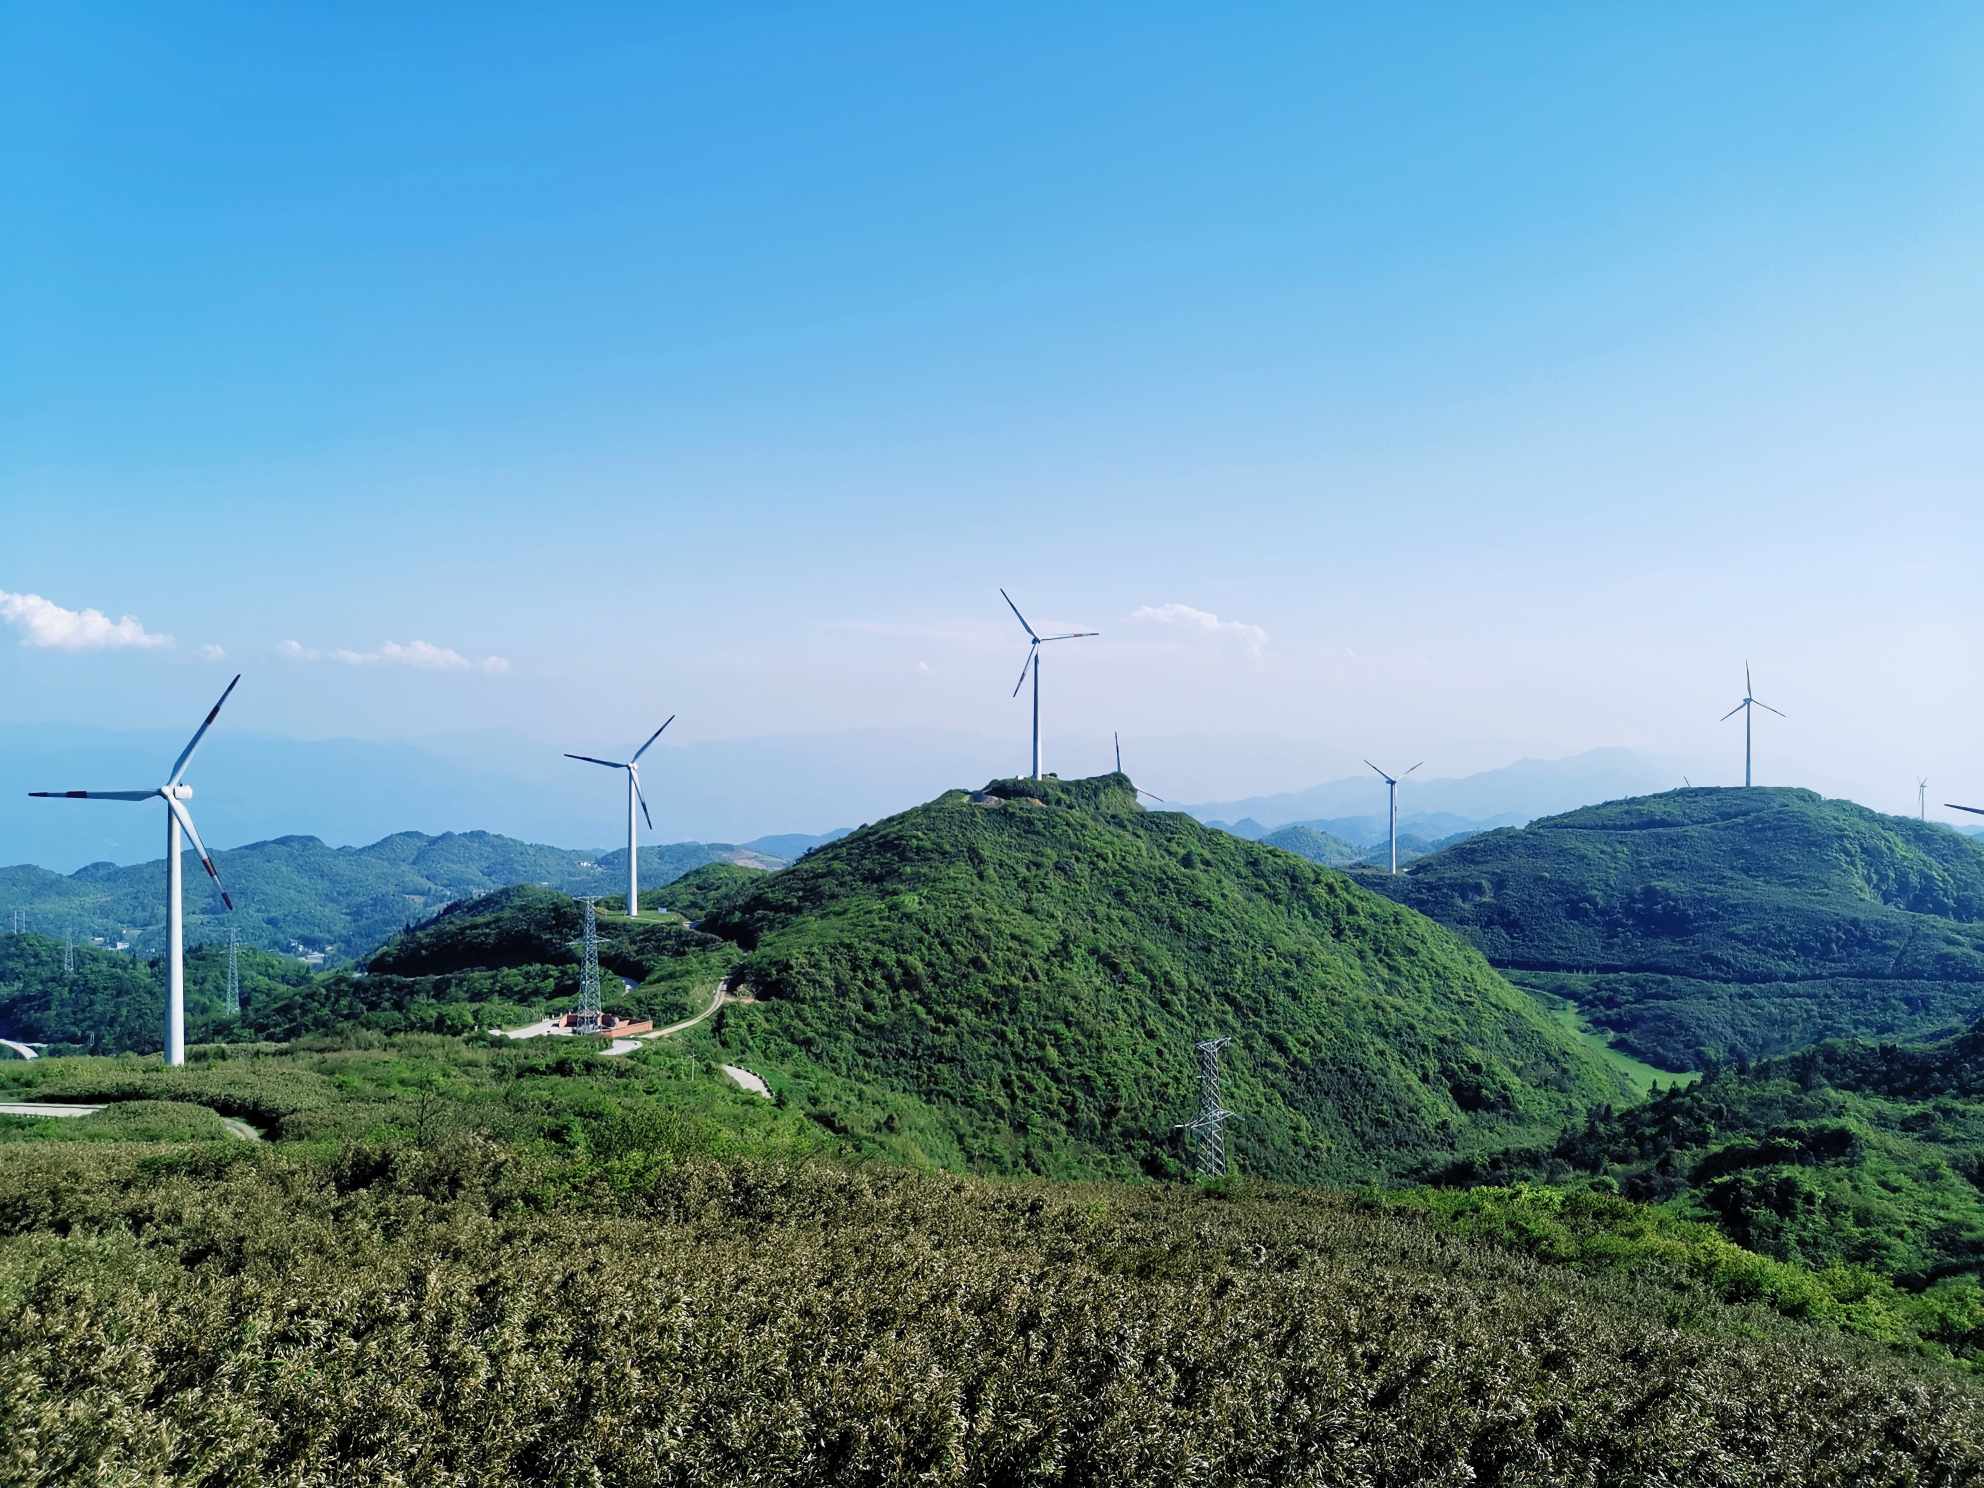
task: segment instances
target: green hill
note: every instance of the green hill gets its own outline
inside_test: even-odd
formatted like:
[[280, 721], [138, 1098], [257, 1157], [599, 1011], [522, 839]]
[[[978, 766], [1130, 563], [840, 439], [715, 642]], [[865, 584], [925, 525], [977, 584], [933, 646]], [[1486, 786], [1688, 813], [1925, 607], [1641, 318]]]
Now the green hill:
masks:
[[[452, 903], [520, 883], [551, 887], [570, 893], [608, 894], [625, 888], [626, 850], [599, 853], [550, 847], [483, 832], [425, 835], [407, 831], [363, 847], [331, 848], [315, 837], [289, 836], [215, 854], [218, 867], [237, 907], [229, 917], [192, 860], [186, 877], [185, 906], [189, 943], [220, 936], [235, 927], [244, 943], [287, 952], [294, 943], [330, 951], [331, 962], [355, 962], [400, 930]], [[163, 864], [94, 864], [66, 877], [33, 867], [0, 868], [0, 907], [28, 910], [32, 928], [59, 937], [73, 926], [78, 935], [127, 939], [139, 955], [157, 955], [163, 947]], [[641, 879], [656, 888], [709, 863], [731, 863], [764, 869], [780, 866], [780, 860], [727, 844], [675, 843], [641, 848]]]
[[1309, 861], [1332, 867], [1341, 867], [1357, 861], [1362, 855], [1362, 850], [1328, 833], [1306, 824], [1293, 824], [1259, 838], [1263, 844], [1293, 853]]
[[743, 950], [735, 972], [759, 1003], [725, 1009], [712, 1023], [719, 1046], [793, 1100], [852, 1130], [901, 1132], [902, 1156], [996, 1170], [1072, 1174], [1176, 1171], [1184, 1151], [1173, 1127], [1195, 1114], [1194, 1040], [1229, 1033], [1227, 1105], [1244, 1114], [1232, 1140], [1247, 1170], [1291, 1179], [1364, 1179], [1415, 1165], [1431, 1153], [1483, 1150], [1539, 1131], [1624, 1092], [1606, 1067], [1456, 938], [1327, 870], [1170, 813], [1145, 813], [1122, 775], [1081, 781], [997, 782], [979, 794], [956, 791], [822, 848], [714, 912], [702, 925]]
[[1602, 1110], [1547, 1149], [1449, 1171], [1447, 1181], [1597, 1175], [1632, 1199], [1662, 1203], [1684, 1217], [1712, 1222], [1746, 1249], [1816, 1268], [1846, 1265], [1870, 1268], [1916, 1289], [1963, 1277], [1965, 1306], [1975, 1314], [1975, 1346], [1984, 1351], [1984, 1187], [1984, 1022], [1951, 1039], [1914, 1047], [1841, 1040], [1753, 1066], [1716, 1066], [1694, 1085], [1669, 1089], [1649, 1103], [1621, 1111]]
[[1942, 827], [1880, 814], [1801, 789], [1694, 789], [1602, 805], [1471, 838], [1417, 863], [1407, 876], [1360, 880], [1462, 933], [1494, 965], [1524, 986], [1568, 998], [1627, 1051], [1667, 1069], [1690, 1069], [1713, 1059], [1762, 1058], [1842, 1035], [1915, 1038], [1946, 1034], [1984, 1014], [1984, 846]]

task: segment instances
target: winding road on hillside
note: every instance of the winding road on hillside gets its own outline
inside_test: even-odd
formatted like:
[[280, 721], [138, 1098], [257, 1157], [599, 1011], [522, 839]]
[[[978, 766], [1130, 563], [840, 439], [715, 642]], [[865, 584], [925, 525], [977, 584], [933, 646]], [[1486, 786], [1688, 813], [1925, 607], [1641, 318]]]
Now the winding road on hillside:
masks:
[[[85, 1104], [14, 1102], [0, 1104], [0, 1116], [20, 1116], [34, 1118], [77, 1118], [95, 1115], [105, 1109], [108, 1103]], [[230, 1135], [242, 1140], [257, 1142], [264, 1141], [264, 1135], [247, 1122], [238, 1118], [220, 1117], [221, 1123]]]

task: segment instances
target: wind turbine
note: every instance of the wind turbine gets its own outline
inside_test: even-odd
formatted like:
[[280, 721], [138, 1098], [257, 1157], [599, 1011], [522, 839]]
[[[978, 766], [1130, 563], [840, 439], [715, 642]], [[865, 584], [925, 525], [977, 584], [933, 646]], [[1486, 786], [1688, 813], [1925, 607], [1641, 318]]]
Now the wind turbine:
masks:
[[1366, 758], [1365, 763], [1383, 778], [1388, 786], [1390, 851], [1391, 857], [1390, 874], [1396, 876], [1398, 871], [1397, 854], [1397, 827], [1398, 823], [1397, 800], [1398, 787], [1402, 778], [1411, 774], [1423, 765], [1423, 761], [1407, 770], [1399, 777], [1393, 777]]
[[564, 757], [624, 771], [627, 775], [627, 820], [628, 868], [627, 913], [629, 917], [638, 917], [638, 843], [635, 810], [637, 802], [651, 832], [654, 826], [639, 785], [638, 760], [673, 721], [675, 715], [671, 715], [633, 755], [629, 761], [619, 762], [567, 752]]
[[1781, 717], [1787, 716], [1780, 711], [1754, 698], [1749, 662], [1745, 662], [1746, 683], [1745, 698], [1718, 721], [1725, 721], [1739, 711], [1745, 713], [1745, 788], [1752, 786], [1752, 721], [1754, 708], [1761, 707]]
[[[1123, 773], [1120, 743], [1120, 733], [1114, 733], [1116, 770], [1119, 775]], [[1132, 781], [1133, 788], [1135, 792], [1161, 804], [1168, 804], [1165, 799], [1134, 785]]]
[[1918, 782], [1919, 803], [1920, 819], [1926, 822], [1926, 788], [1928, 781], [1926, 777]]
[[167, 782], [151, 790], [31, 792], [32, 797], [140, 801], [162, 798], [166, 806], [167, 978], [164, 1029], [164, 1059], [167, 1066], [184, 1065], [184, 991], [181, 838], [182, 829], [193, 845], [229, 912], [233, 909], [231, 898], [221, 885], [217, 870], [184, 803], [193, 797], [193, 789], [182, 782], [191, 758], [241, 678], [237, 673], [172, 766]]
[[1036, 781], [1041, 780], [1040, 722], [1039, 711], [1039, 648], [1052, 641], [1099, 636], [1098, 632], [1077, 632], [1041, 637], [1019, 611], [1009, 595], [1001, 587], [1000, 592], [1030, 638], [1029, 652], [1012, 694], [1015, 698], [1026, 682], [1029, 668], [1033, 676], [1032, 759], [1032, 778]]

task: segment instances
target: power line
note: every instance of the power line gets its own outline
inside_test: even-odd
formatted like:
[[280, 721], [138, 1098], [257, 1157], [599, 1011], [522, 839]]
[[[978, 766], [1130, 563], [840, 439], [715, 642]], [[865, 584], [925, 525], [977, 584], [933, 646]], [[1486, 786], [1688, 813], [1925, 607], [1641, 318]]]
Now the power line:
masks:
[[1200, 1108], [1195, 1119], [1179, 1128], [1191, 1134], [1197, 1149], [1197, 1166], [1200, 1176], [1207, 1178], [1224, 1177], [1228, 1169], [1224, 1125], [1234, 1115], [1223, 1107], [1220, 1088], [1220, 1052], [1232, 1041], [1229, 1035], [1196, 1042], [1195, 1046], [1200, 1074]]

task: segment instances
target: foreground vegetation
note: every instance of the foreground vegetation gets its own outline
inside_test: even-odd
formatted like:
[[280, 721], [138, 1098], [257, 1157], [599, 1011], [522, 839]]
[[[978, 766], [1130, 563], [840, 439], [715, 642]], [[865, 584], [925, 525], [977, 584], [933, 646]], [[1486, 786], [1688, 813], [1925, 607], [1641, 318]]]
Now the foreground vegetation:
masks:
[[0, 1481], [36, 1488], [87, 1481], [452, 1483], [1067, 1484], [1959, 1483], [1984, 1473], [1984, 1394], [1953, 1376], [1711, 1295], [1665, 1274], [1587, 1276], [1352, 1199], [1299, 1191], [1006, 1183], [819, 1162], [722, 1161], [637, 1147], [560, 1156], [459, 1130], [437, 1138], [300, 1150], [216, 1142], [177, 1147], [59, 1143], [14, 1149], [0, 1171]]
[[1670, 1071], [1776, 1055], [1836, 1037], [1928, 1038], [1943, 1035], [1984, 1016], [1984, 844], [1938, 825], [1880, 814], [1803, 790], [1695, 788], [1597, 806], [1474, 837], [1418, 862], [1408, 875], [1364, 881], [1465, 935], [1497, 968], [1526, 987], [1572, 1000], [1628, 1052]]

